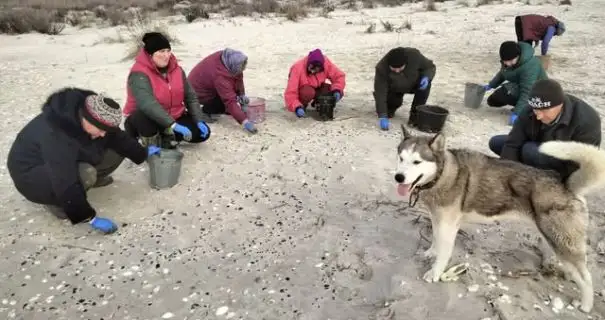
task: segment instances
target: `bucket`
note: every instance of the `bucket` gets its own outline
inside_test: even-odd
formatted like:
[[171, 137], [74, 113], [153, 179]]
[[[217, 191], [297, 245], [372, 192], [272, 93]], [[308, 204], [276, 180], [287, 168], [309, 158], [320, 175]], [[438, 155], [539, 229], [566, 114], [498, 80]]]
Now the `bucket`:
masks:
[[538, 56], [538, 57], [540, 60], [544, 69], [544, 70], [548, 71], [549, 70], [551, 66], [552, 60], [550, 55], [541, 55], [543, 56]]
[[446, 120], [449, 114], [448, 110], [439, 106], [433, 105], [421, 105], [416, 107], [414, 114], [411, 114], [410, 117], [409, 124], [417, 128], [418, 130], [430, 133], [435, 133], [440, 132], [443, 128]]
[[153, 155], [147, 160], [150, 171], [150, 187], [157, 189], [163, 189], [170, 188], [177, 184], [180, 176], [181, 169], [181, 165], [184, 154], [177, 149], [161, 149], [159, 155]]
[[248, 105], [246, 111], [247, 116], [249, 121], [253, 123], [259, 123], [263, 122], [266, 118], [266, 103], [265, 105], [266, 100], [264, 98], [256, 97], [251, 97]]
[[474, 109], [478, 109], [480, 107], [486, 91], [482, 85], [467, 82], [465, 85], [464, 103], [465, 107]]
[[334, 119], [334, 109], [336, 102], [336, 98], [332, 95], [321, 95], [315, 98], [316, 102], [315, 104], [319, 119], [317, 120], [324, 121], [330, 121]]

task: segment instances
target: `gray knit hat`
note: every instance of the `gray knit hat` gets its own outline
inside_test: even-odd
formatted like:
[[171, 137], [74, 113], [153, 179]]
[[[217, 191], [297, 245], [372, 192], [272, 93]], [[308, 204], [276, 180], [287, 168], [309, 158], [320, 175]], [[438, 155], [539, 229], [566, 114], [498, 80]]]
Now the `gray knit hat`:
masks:
[[122, 120], [122, 115], [120, 106], [114, 99], [103, 97], [105, 96], [98, 94], [100, 95], [88, 95], [85, 100], [85, 105], [81, 112], [84, 119], [85, 119], [96, 127], [105, 131], [114, 131], [119, 130], [119, 126]]

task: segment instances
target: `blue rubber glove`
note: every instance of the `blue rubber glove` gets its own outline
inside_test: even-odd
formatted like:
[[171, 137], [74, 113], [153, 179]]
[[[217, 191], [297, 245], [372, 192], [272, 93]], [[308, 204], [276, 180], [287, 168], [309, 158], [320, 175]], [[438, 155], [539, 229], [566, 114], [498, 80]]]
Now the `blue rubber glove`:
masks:
[[389, 130], [389, 122], [388, 118], [384, 117], [381, 117], [379, 121], [380, 128], [383, 130]]
[[483, 87], [485, 91], [488, 91], [492, 89], [489, 84], [485, 85]]
[[156, 154], [159, 155], [161, 148], [157, 146], [153, 145], [149, 145], [147, 149], [148, 152], [148, 156], [151, 156]]
[[338, 102], [341, 98], [341, 94], [337, 91], [336, 90], [333, 94], [335, 98], [336, 102]]
[[110, 234], [114, 232], [118, 229], [117, 225], [109, 219], [107, 218], [95, 217], [89, 222], [92, 228], [100, 231], [106, 234]]
[[305, 116], [305, 112], [303, 108], [301, 107], [297, 107], [295, 110], [296, 115], [300, 118]]
[[209, 133], [209, 129], [207, 125], [204, 121], [201, 121], [197, 123], [197, 127], [198, 127], [201, 133], [200, 135], [202, 138], [206, 138], [207, 137]]
[[257, 133], [257, 129], [255, 128], [253, 123], [247, 120], [245, 120], [243, 124], [245, 130], [249, 132], [254, 134]]
[[421, 78], [420, 83], [419, 89], [421, 90], [425, 90], [428, 86], [429, 82], [429, 78], [425, 76]]
[[512, 112], [509, 118], [509, 125], [514, 125], [514, 123], [517, 119], [518, 118], [517, 114], [513, 113]]
[[173, 126], [173, 131], [180, 133], [183, 136], [184, 140], [188, 141], [191, 140], [192, 136], [192, 134], [190, 130], [186, 127], [175, 122]]

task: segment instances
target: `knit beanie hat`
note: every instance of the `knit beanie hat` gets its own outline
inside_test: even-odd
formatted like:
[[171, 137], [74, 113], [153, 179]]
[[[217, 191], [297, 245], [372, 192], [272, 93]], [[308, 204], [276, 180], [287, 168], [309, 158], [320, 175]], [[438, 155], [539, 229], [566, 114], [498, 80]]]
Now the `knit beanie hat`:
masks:
[[149, 32], [144, 34], [142, 40], [144, 44], [144, 49], [147, 53], [151, 55], [157, 51], [164, 49], [171, 49], [170, 43], [166, 37], [162, 34], [158, 32]]
[[506, 41], [501, 44], [499, 51], [500, 56], [501, 60], [505, 61], [512, 60], [517, 57], [520, 56], [521, 52], [519, 45], [516, 42], [512, 41]]
[[550, 79], [543, 79], [535, 82], [532, 88], [528, 97], [528, 103], [531, 108], [536, 109], [548, 109], [554, 107], [558, 105], [563, 104], [565, 97], [562, 87], [560, 85], [557, 81]]
[[309, 52], [308, 57], [307, 64], [310, 65], [314, 65], [318, 66], [323, 67], [324, 63], [324, 56], [321, 50], [320, 49], [316, 49], [314, 50]]
[[399, 68], [403, 66], [407, 63], [407, 57], [405, 53], [405, 49], [401, 47], [391, 49], [387, 55], [387, 62], [389, 66], [395, 68]]
[[106, 131], [114, 131], [118, 130], [122, 119], [122, 115], [120, 105], [114, 100], [110, 98], [107, 98], [101, 95], [88, 95], [85, 100], [85, 106], [81, 110], [82, 117], [99, 129]]

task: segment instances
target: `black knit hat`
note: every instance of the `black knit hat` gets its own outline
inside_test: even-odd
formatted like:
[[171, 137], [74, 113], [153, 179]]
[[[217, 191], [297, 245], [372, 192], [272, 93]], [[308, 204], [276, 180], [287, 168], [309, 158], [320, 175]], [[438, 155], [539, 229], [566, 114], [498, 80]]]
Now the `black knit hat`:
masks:
[[144, 44], [144, 48], [147, 53], [151, 55], [157, 51], [164, 49], [171, 49], [169, 41], [164, 35], [158, 32], [150, 32], [144, 34], [142, 40]]
[[85, 100], [85, 106], [81, 110], [81, 114], [83, 118], [96, 127], [105, 131], [114, 131], [118, 130], [122, 119], [122, 115], [120, 105], [114, 100], [110, 98], [107, 98], [101, 95], [88, 95]]
[[521, 55], [521, 51], [519, 46], [517, 42], [511, 41], [506, 41], [501, 44], [499, 51], [500, 56], [501, 60], [506, 61], [511, 60]]
[[407, 57], [405, 53], [405, 49], [401, 47], [400, 47], [390, 50], [387, 54], [387, 62], [389, 66], [395, 68], [399, 68], [403, 66], [407, 63]]
[[528, 104], [531, 108], [536, 109], [547, 109], [563, 104], [565, 97], [563, 90], [561, 86], [557, 81], [550, 79], [543, 79], [535, 82], [532, 88], [528, 97]]

